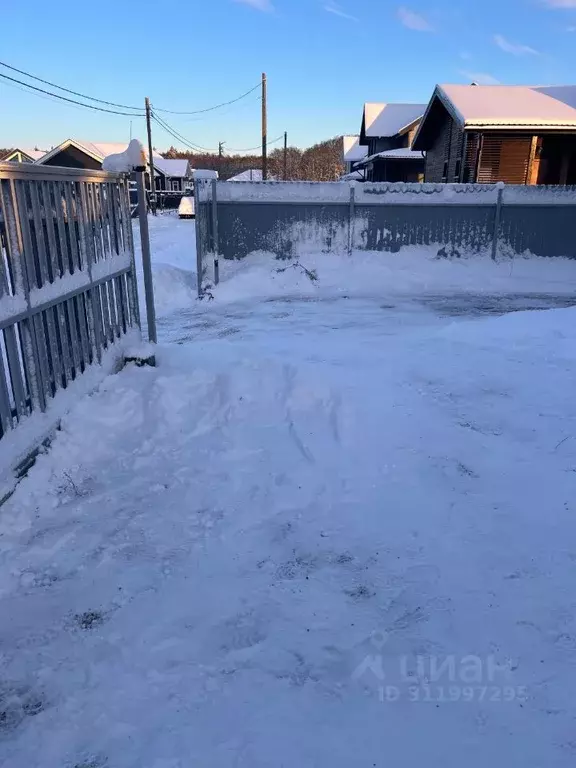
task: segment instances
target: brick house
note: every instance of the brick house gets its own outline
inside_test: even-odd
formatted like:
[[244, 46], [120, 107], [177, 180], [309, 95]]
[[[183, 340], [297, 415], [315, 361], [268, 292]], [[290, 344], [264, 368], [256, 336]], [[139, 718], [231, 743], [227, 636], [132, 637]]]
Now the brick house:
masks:
[[359, 145], [367, 147], [367, 157], [355, 165], [355, 169], [364, 168], [366, 172], [366, 180], [374, 182], [383, 181], [397, 182], [420, 181], [424, 173], [425, 160], [422, 152], [414, 150], [412, 143], [426, 106], [425, 104], [402, 103], [366, 103], [364, 106]]
[[576, 86], [529, 87], [525, 86], [484, 86], [470, 85], [437, 85], [414, 139], [413, 148], [426, 152], [425, 182], [495, 183], [500, 181], [511, 184], [576, 184]]

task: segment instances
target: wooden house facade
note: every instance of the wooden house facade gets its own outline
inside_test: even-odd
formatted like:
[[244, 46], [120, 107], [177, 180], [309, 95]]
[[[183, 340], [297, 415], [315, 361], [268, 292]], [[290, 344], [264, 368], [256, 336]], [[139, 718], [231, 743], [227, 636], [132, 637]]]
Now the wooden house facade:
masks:
[[576, 184], [576, 87], [566, 86], [550, 87], [447, 85], [436, 87], [414, 140], [414, 149], [426, 151], [425, 181], [436, 183], [491, 183], [502, 182], [510, 184]]
[[387, 104], [379, 103], [366, 103], [364, 107], [359, 144], [367, 148], [367, 157], [355, 165], [355, 168], [364, 168], [367, 181], [413, 182], [422, 181], [425, 161], [422, 152], [414, 151], [412, 144], [426, 105], [410, 103]]

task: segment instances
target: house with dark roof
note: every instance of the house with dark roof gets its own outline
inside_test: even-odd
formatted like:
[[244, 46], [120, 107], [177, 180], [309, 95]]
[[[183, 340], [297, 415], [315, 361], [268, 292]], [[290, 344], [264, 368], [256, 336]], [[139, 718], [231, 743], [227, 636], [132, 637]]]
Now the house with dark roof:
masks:
[[354, 169], [365, 169], [366, 181], [417, 182], [423, 179], [425, 160], [423, 153], [413, 149], [412, 142], [421, 118], [426, 108], [426, 104], [404, 103], [365, 103], [359, 140], [359, 145], [366, 148], [366, 157], [355, 164]]
[[527, 86], [483, 86], [474, 85], [438, 85], [426, 109], [413, 143], [413, 149], [426, 152], [425, 182], [461, 182], [525, 184], [576, 184], [576, 86], [531, 87]]

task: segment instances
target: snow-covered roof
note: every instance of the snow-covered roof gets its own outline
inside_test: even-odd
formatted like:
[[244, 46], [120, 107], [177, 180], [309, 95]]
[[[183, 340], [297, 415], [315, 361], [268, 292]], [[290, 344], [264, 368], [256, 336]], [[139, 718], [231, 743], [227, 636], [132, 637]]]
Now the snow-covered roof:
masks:
[[189, 161], [186, 159], [167, 159], [160, 157], [154, 156], [154, 166], [158, 168], [165, 173], [166, 176], [171, 177], [186, 177], [189, 167]]
[[363, 118], [364, 132], [367, 137], [390, 137], [402, 132], [422, 116], [426, 108], [426, 104], [402, 103], [365, 103], [364, 108], [364, 114]]
[[17, 147], [9, 150], [8, 152], [4, 153], [0, 159], [3, 161], [7, 158], [10, 158], [17, 153], [21, 153], [26, 155], [28, 157], [33, 161], [38, 160], [46, 154], [46, 150], [42, 150], [27, 148]]
[[249, 169], [227, 180], [230, 181], [262, 181], [262, 170], [258, 169]]
[[343, 163], [352, 162], [356, 162], [364, 158], [368, 151], [368, 147], [359, 144], [359, 136], [344, 135], [342, 138], [343, 144]]
[[439, 97], [453, 107], [454, 114], [466, 128], [497, 127], [563, 127], [576, 128], [576, 86], [505, 86], [439, 85], [437, 92]]
[[339, 181], [364, 181], [365, 179], [364, 173], [360, 170], [353, 170], [352, 172], [345, 174], [340, 177]]
[[[71, 145], [100, 162], [110, 155], [123, 153], [127, 148], [129, 142], [92, 142], [81, 139], [68, 139], [55, 147], [35, 161], [41, 165]], [[154, 164], [157, 167], [157, 160], [162, 159], [159, 155], [153, 154]], [[149, 155], [145, 147], [144, 151], [147, 156]]]
[[356, 164], [357, 169], [377, 159], [404, 160], [418, 160], [422, 161], [424, 157], [422, 152], [412, 150], [409, 148], [397, 148], [380, 152], [367, 157], [362, 161]]

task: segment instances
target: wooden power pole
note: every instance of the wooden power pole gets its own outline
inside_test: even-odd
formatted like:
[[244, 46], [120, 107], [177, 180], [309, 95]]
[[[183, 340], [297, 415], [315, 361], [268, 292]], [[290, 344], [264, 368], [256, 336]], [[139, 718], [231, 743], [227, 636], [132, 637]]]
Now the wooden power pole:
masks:
[[156, 215], [156, 196], [154, 171], [151, 126], [151, 114], [150, 101], [148, 97], [145, 98], [146, 122], [147, 127], [148, 149], [149, 170], [150, 184], [150, 204], [153, 214]]
[[287, 179], [287, 132], [284, 132], [284, 143], [283, 166], [283, 180], [286, 181]]
[[262, 177], [265, 182], [267, 179], [267, 81], [266, 74], [262, 72]]

